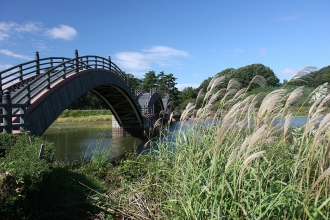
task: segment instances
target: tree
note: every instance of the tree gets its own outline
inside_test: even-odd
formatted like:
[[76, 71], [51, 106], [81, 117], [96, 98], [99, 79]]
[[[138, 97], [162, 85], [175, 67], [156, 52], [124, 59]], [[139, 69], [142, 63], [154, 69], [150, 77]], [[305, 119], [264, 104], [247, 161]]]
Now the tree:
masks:
[[145, 73], [145, 76], [143, 80], [141, 81], [143, 81], [143, 85], [142, 86], [144, 90], [148, 91], [155, 86], [158, 82], [158, 81], [155, 71], [150, 71], [147, 73]]
[[123, 72], [124, 74], [128, 79], [133, 91], [135, 91], [137, 89], [142, 88], [142, 83], [143, 83], [142, 79], [135, 78], [133, 74], [131, 74]]

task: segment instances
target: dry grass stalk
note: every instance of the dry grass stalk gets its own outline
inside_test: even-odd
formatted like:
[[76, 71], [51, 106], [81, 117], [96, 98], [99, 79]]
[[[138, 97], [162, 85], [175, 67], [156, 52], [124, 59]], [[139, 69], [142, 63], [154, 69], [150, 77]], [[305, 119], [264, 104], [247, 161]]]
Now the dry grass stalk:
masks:
[[[263, 100], [257, 114], [257, 126], [259, 127], [262, 120], [264, 119], [265, 124], [268, 120], [268, 118], [273, 112], [281, 100], [281, 99], [286, 92], [288, 90], [284, 89], [278, 89], [268, 94]], [[267, 115], [264, 117], [265, 113]]]
[[192, 113], [195, 108], [195, 107], [194, 103], [188, 103], [185, 110], [183, 112], [180, 118], [180, 120], [185, 120], [190, 117]]
[[245, 155], [244, 157], [246, 158], [250, 153], [252, 151], [255, 149], [254, 147], [257, 142], [262, 138], [266, 127], [268, 126], [266, 125], [262, 125], [264, 126], [260, 127], [257, 131], [252, 134], [251, 138], [249, 138], [249, 141], [248, 146], [246, 150]]
[[295, 79], [301, 77], [317, 70], [317, 68], [313, 66], [308, 66], [306, 67], [305, 67], [301, 69], [294, 74], [289, 81], [293, 79]]
[[233, 99], [237, 99], [236, 100], [241, 98], [244, 97], [246, 90], [246, 88], [244, 88], [240, 89], [234, 96]]
[[313, 149], [315, 149], [316, 148], [318, 144], [323, 138], [322, 134], [327, 130], [330, 124], [330, 113], [326, 115], [321, 122], [318, 129], [317, 128], [317, 132], [316, 132], [313, 144]]
[[263, 154], [267, 153], [265, 152], [267, 151], [264, 150], [254, 153], [247, 158], [243, 163], [243, 170], [245, 169], [250, 162], [257, 158], [259, 158], [263, 156]]
[[257, 84], [262, 87], [265, 87], [267, 83], [267, 80], [263, 77], [259, 75], [255, 75], [257, 76], [254, 76], [252, 80], [250, 82], [248, 86], [248, 89], [253, 83]]
[[303, 93], [304, 86], [302, 86], [297, 88], [289, 95], [289, 97], [287, 99], [284, 109], [288, 108], [289, 107], [295, 103], [299, 98], [300, 97], [304, 94]]
[[330, 167], [327, 169], [321, 174], [313, 185], [311, 189], [312, 190], [321, 182], [327, 177], [330, 175]]
[[204, 92], [203, 93], [203, 89], [200, 89], [197, 96], [196, 101], [202, 96], [203, 96]]
[[293, 117], [292, 118], [292, 114], [287, 114], [285, 118], [284, 130], [283, 134], [284, 138], [284, 144], [286, 144], [286, 136], [291, 124], [291, 121]]
[[212, 91], [216, 86], [220, 85], [225, 78], [225, 76], [217, 76], [213, 77], [209, 84], [207, 88], [208, 91]]
[[225, 167], [225, 173], [229, 167], [235, 159], [236, 157], [236, 155], [238, 152], [239, 147], [238, 147], [234, 149], [229, 156]]
[[216, 139], [216, 143], [215, 150], [216, 148], [216, 153], [218, 153], [221, 147], [223, 141], [226, 135], [229, 131], [230, 129], [233, 125], [233, 121], [239, 111], [241, 104], [240, 102], [237, 103], [232, 106], [232, 107], [224, 117], [222, 121], [221, 125], [218, 131], [218, 134]]

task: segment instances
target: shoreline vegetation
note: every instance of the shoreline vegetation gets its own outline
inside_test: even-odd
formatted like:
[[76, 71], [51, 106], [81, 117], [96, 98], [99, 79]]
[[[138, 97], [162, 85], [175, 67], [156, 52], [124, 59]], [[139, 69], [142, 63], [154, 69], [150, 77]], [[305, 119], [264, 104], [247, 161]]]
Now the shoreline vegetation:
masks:
[[[304, 95], [304, 87], [289, 89], [284, 86], [268, 93], [247, 94], [248, 88], [253, 84], [264, 87], [266, 80], [257, 75], [245, 89], [236, 79], [231, 79], [225, 89], [217, 90], [216, 86], [222, 82], [221, 76], [216, 76], [210, 82], [205, 91], [201, 91], [195, 103], [189, 103], [181, 115], [182, 124], [178, 131], [172, 134], [173, 139], [169, 140], [165, 132], [160, 134], [157, 139], [150, 139], [144, 152], [138, 154], [134, 151], [126, 153], [125, 159], [111, 163], [107, 160], [110, 152], [96, 152], [88, 162], [80, 161], [72, 161], [60, 162], [51, 160], [52, 147], [46, 148], [45, 158], [37, 159], [40, 146], [38, 139], [30, 143], [27, 136], [4, 136], [0, 145], [1, 155], [0, 159], [2, 179], [0, 195], [0, 214], [8, 219], [21, 218], [58, 219], [62, 218], [81, 219], [85, 218], [106, 219], [330, 219], [330, 137], [329, 133], [330, 119], [329, 107], [330, 95], [328, 87], [320, 86]], [[305, 108], [307, 123], [301, 127], [290, 127], [291, 121], [300, 107]], [[190, 123], [183, 123], [193, 115], [197, 117]], [[275, 124], [278, 119], [286, 120], [284, 124]], [[205, 124], [205, 120], [222, 122]], [[304, 69], [292, 77], [306, 73]], [[5, 143], [11, 143], [11, 147], [5, 147]], [[26, 157], [35, 159], [25, 160]]]
[[66, 110], [53, 122], [56, 123], [67, 123], [74, 122], [72, 123], [87, 122], [92, 122], [111, 121], [112, 119], [112, 115], [110, 110]]

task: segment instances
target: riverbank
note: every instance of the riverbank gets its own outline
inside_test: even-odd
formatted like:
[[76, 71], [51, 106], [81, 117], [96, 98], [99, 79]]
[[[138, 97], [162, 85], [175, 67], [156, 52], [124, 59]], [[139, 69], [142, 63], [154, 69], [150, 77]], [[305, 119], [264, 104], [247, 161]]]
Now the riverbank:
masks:
[[110, 110], [65, 110], [55, 121], [55, 123], [67, 123], [72, 122], [76, 123], [81, 122], [92, 122], [111, 121], [112, 119], [112, 115]]

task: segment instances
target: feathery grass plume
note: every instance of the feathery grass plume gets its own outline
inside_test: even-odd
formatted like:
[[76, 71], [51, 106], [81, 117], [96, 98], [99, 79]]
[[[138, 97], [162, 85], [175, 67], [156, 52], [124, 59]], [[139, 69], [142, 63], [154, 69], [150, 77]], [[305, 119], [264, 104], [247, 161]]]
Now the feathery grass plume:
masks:
[[294, 79], [296, 79], [308, 74], [317, 70], [317, 68], [313, 66], [307, 66], [303, 68], [298, 71], [292, 76], [288, 82]]
[[286, 139], [287, 133], [289, 129], [291, 123], [292, 117], [293, 119], [292, 114], [287, 114], [285, 118], [284, 129], [283, 135], [284, 139], [284, 144], [286, 144]]
[[211, 89], [210, 91], [207, 91], [204, 97], [203, 102], [204, 104], [206, 102], [212, 93]]
[[243, 88], [241, 89], [237, 92], [233, 98], [234, 99], [238, 99], [242, 98], [242, 95], [244, 95], [246, 91], [246, 88]]
[[323, 132], [327, 130], [330, 124], [330, 113], [326, 115], [321, 122], [319, 126], [315, 135], [314, 141], [313, 144], [313, 149], [315, 149], [320, 141], [324, 138], [321, 136]]
[[[263, 136], [265, 129], [267, 126], [266, 124], [262, 126], [263, 127], [258, 128], [258, 130], [251, 135], [251, 138], [249, 138], [249, 142], [247, 147], [246, 150], [244, 158], [246, 158], [254, 148], [254, 146]], [[258, 147], [260, 147], [259, 145]]]
[[212, 91], [216, 86], [220, 85], [225, 78], [225, 76], [217, 76], [213, 77], [209, 84], [207, 88], [208, 91]]
[[252, 80], [250, 82], [248, 86], [248, 88], [254, 83], [259, 85], [261, 87], [265, 87], [267, 85], [267, 81], [263, 76], [257, 75], [255, 76], [254, 76]]
[[286, 101], [284, 108], [285, 109], [289, 107], [303, 95], [303, 92], [304, 86], [303, 86], [296, 88], [289, 96]]
[[225, 172], [227, 171], [229, 167], [232, 163], [234, 161], [235, 161], [236, 156], [238, 152], [239, 147], [236, 147], [231, 153], [228, 158], [227, 161], [226, 165], [225, 166]]
[[167, 123], [169, 125], [171, 123], [174, 113], [174, 111], [172, 111], [170, 115], [169, 119]]
[[248, 157], [246, 159], [243, 163], [243, 170], [245, 170], [245, 169], [250, 162], [257, 158], [259, 158], [263, 156], [263, 154], [267, 153], [265, 152], [267, 151], [264, 150], [254, 153]]
[[157, 127], [159, 127], [163, 125], [162, 122], [162, 118], [159, 118], [155, 123], [153, 128], [153, 132]]
[[327, 169], [320, 175], [311, 188], [311, 191], [321, 182], [327, 177], [330, 175], [330, 167]]
[[200, 89], [197, 96], [196, 101], [202, 96], [203, 96], [204, 92], [203, 88], [201, 89]]
[[234, 124], [235, 123], [232, 123], [237, 114], [239, 109], [241, 106], [241, 102], [237, 102], [239, 103], [234, 104], [228, 112], [224, 117], [221, 123], [221, 125], [218, 131], [218, 133], [216, 139], [216, 143], [215, 150], [216, 148], [216, 153], [218, 153], [221, 147], [223, 141], [227, 133]]
[[216, 101], [217, 101], [219, 97], [223, 95], [223, 90], [219, 90], [219, 91], [212, 95], [208, 103], [208, 104], [212, 104]]
[[[263, 100], [257, 114], [257, 126], [259, 127], [262, 120], [264, 119], [264, 122], [267, 122], [268, 118], [270, 115], [275, 109], [279, 103], [280, 103], [281, 99], [286, 92], [288, 90], [284, 89], [279, 89], [274, 91], [273, 91], [267, 95], [266, 96]], [[265, 113], [267, 115], [264, 117]]]
[[240, 89], [242, 86], [242, 85], [239, 81], [234, 78], [233, 78], [229, 80], [227, 87], [227, 91], [233, 89], [237, 90], [236, 91]]
[[188, 103], [185, 110], [183, 112], [180, 118], [180, 120], [185, 120], [191, 116], [195, 107], [194, 103]]
[[328, 95], [324, 97], [320, 104], [319, 103], [318, 108], [323, 107], [324, 107], [326, 103], [330, 100], [330, 94], [328, 94]]
[[323, 159], [327, 160], [325, 159], [330, 158], [329, 151], [330, 153], [330, 141], [329, 139], [326, 150], [324, 156], [326, 157]]

